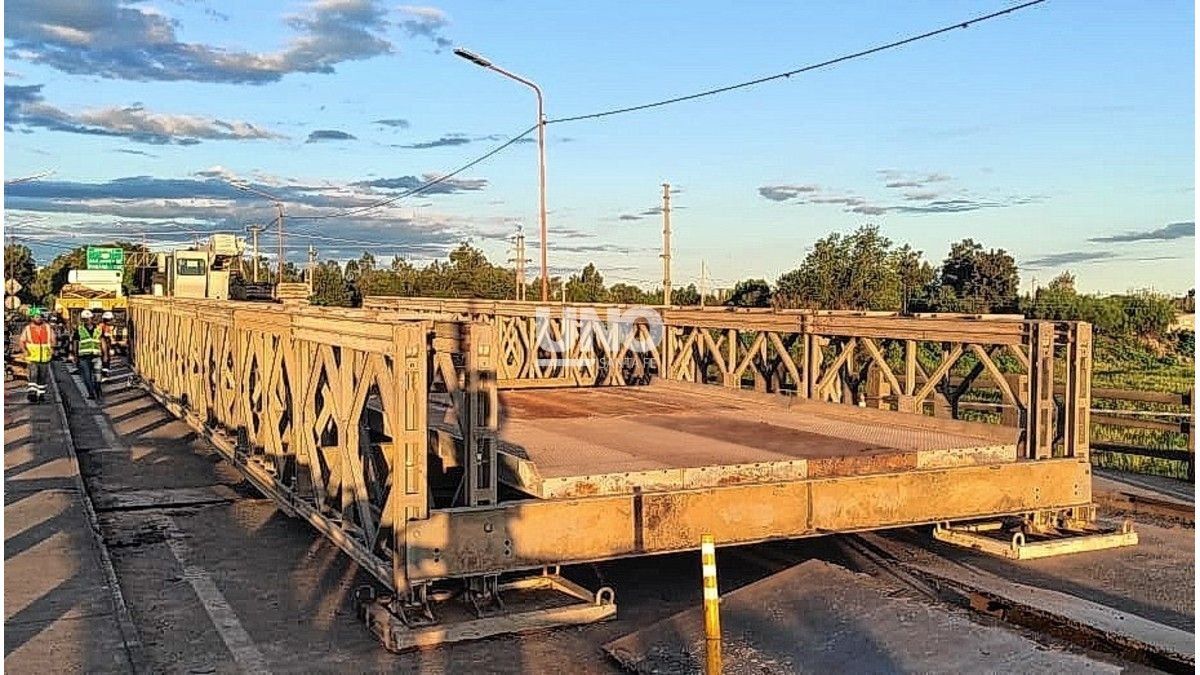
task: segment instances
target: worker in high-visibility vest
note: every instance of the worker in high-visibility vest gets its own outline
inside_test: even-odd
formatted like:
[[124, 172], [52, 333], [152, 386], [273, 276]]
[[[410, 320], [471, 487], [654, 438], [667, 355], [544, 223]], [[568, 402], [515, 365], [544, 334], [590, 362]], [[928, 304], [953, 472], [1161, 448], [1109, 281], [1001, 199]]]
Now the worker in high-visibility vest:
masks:
[[89, 310], [83, 310], [80, 314], [80, 323], [73, 336], [73, 357], [77, 362], [79, 373], [84, 385], [88, 399], [99, 399], [102, 395], [100, 384], [101, 362], [103, 350], [102, 346], [101, 329], [96, 324], [94, 314]]
[[101, 372], [102, 376], [101, 381], [105, 380], [109, 374], [112, 349], [115, 338], [115, 326], [112, 321], [116, 320], [112, 311], [104, 311], [101, 316], [99, 327], [101, 332], [102, 364]]
[[27, 399], [31, 402], [44, 402], [45, 398], [50, 364], [53, 354], [56, 338], [53, 329], [46, 324], [40, 308], [33, 308], [28, 312], [31, 322], [24, 327], [19, 336], [17, 347], [24, 355], [27, 364], [28, 376]]

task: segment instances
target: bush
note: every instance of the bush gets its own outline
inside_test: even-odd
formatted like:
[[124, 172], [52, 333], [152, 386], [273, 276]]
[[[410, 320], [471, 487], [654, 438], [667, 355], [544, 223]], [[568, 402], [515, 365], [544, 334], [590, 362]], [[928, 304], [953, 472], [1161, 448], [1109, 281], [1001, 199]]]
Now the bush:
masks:
[[1127, 330], [1141, 337], [1164, 337], [1175, 317], [1176, 309], [1172, 299], [1164, 295], [1147, 290], [1143, 290], [1129, 296], [1124, 296], [1123, 307]]
[[1062, 286], [1039, 289], [1026, 308], [1025, 313], [1029, 318], [1049, 320], [1080, 321], [1091, 323], [1097, 333], [1115, 338], [1131, 336], [1147, 338], [1164, 338], [1176, 312], [1173, 300], [1167, 296], [1150, 291], [1140, 291], [1130, 295], [1098, 296], [1077, 294], [1072, 288]]
[[1196, 352], [1195, 337], [1195, 330], [1182, 329], [1174, 332], [1172, 335], [1176, 351], [1179, 356], [1190, 360], [1194, 360]]

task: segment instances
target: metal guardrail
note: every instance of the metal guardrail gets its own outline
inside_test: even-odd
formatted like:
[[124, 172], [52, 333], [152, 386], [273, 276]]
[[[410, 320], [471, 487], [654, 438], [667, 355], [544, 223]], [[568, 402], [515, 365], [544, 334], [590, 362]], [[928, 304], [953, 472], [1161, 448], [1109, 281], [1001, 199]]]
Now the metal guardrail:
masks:
[[[378, 297], [365, 297], [363, 307], [375, 311], [417, 312], [482, 321], [496, 327], [498, 348], [497, 371], [500, 388], [619, 385], [644, 381], [653, 376], [671, 380], [784, 393], [821, 401], [836, 401], [941, 417], [957, 417], [957, 403], [979, 380], [999, 389], [1014, 413], [1005, 423], [1021, 430], [1017, 438], [1025, 457], [1087, 456], [1092, 327], [1087, 323], [1032, 321], [1009, 315], [936, 314], [913, 316], [882, 312], [629, 306], [625, 305]], [[648, 337], [656, 327], [663, 332], [653, 349], [636, 354], [630, 346]], [[1055, 391], [1070, 402], [1063, 415], [1055, 415]], [[968, 368], [967, 376], [952, 382], [952, 371]], [[545, 348], [546, 344], [565, 345], [565, 352]]]
[[1106, 388], [1093, 390], [1093, 397], [1098, 400], [1150, 404], [1178, 408], [1178, 411], [1158, 411], [1139, 415], [1140, 411], [1111, 408], [1094, 408], [1091, 424], [1120, 429], [1134, 429], [1184, 435], [1186, 448], [1168, 447], [1104, 441], [1093, 441], [1091, 447], [1096, 451], [1180, 461], [1185, 463], [1187, 480], [1195, 482], [1195, 389], [1191, 388], [1186, 393], [1154, 392]]

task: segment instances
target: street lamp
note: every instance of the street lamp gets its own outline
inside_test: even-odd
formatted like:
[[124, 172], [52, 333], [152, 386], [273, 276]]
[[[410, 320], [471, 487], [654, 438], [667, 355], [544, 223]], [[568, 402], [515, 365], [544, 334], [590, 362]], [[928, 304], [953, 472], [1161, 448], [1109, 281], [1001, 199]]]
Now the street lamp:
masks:
[[537, 84], [523, 77], [500, 68], [484, 57], [462, 48], [455, 48], [454, 54], [476, 65], [494, 72], [532, 88], [536, 94], [539, 161], [539, 206], [541, 285], [541, 300], [546, 303], [549, 299], [549, 283], [547, 257], [547, 220], [546, 187], [545, 134], [546, 123], [542, 90]]
[[278, 261], [277, 283], [283, 283], [284, 267], [284, 209], [283, 202], [280, 198], [242, 183], [231, 180], [225, 180], [228, 184], [241, 191], [263, 197], [273, 202], [277, 210], [278, 236], [278, 249], [277, 253]]

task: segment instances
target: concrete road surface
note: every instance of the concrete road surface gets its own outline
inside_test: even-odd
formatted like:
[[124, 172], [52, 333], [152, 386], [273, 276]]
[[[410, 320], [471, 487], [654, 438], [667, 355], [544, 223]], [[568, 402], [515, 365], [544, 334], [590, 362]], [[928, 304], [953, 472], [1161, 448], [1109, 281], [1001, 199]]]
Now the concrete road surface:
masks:
[[106, 573], [105, 551], [91, 527], [83, 486], [56, 403], [30, 404], [25, 399], [23, 380], [5, 383], [4, 485], [5, 559], [4, 627], [5, 671], [12, 673], [80, 672], [132, 672], [133, 659], [120, 614], [113, 581]]

